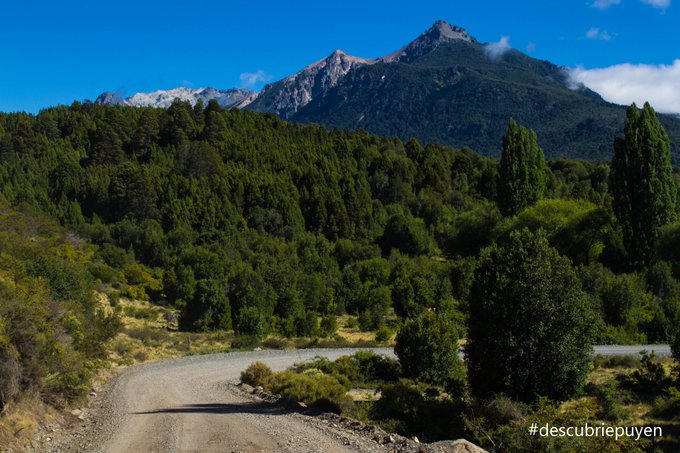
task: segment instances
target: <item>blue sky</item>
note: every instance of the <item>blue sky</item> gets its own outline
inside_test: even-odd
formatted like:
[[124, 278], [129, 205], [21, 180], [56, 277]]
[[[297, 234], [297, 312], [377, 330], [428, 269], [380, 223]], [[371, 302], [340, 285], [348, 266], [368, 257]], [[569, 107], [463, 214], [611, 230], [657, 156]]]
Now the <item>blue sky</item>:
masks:
[[3, 3], [0, 24], [0, 111], [26, 110], [33, 113], [44, 107], [95, 97], [105, 90], [127, 95], [179, 86], [228, 88], [242, 86], [260, 89], [265, 81], [281, 79], [338, 48], [356, 56], [375, 57], [390, 53], [418, 36], [438, 18], [465, 28], [481, 42], [496, 42], [506, 36], [511, 46], [535, 57], [573, 68], [575, 77], [616, 102], [629, 102], [657, 87], [660, 103], [668, 103], [666, 110], [680, 112], [680, 60], [680, 7], [671, 0], [646, 0], [442, 1], [346, 1], [342, 2], [220, 1], [69, 1], [53, 2], [27, 0]]

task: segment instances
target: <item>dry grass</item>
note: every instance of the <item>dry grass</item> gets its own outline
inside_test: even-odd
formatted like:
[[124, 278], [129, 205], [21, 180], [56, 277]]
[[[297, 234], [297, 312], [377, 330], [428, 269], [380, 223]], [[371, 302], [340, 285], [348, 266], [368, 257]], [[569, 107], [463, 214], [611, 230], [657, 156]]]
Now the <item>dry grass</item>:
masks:
[[0, 451], [5, 452], [22, 453], [32, 451], [44, 451], [49, 444], [52, 427], [64, 424], [64, 419], [55, 409], [34, 398], [27, 398], [8, 407], [0, 420]]
[[109, 344], [110, 360], [115, 365], [124, 366], [187, 355], [214, 353], [227, 351], [231, 348], [234, 337], [233, 333], [221, 332], [197, 333], [181, 332], [177, 331], [177, 321], [178, 313], [173, 309], [162, 307], [143, 301], [120, 298], [115, 306], [121, 318], [124, 328]]
[[363, 332], [357, 327], [356, 317], [348, 315], [344, 315], [339, 317], [338, 318], [338, 329], [337, 334], [343, 339], [350, 343], [358, 343], [375, 341], [375, 332]]
[[374, 389], [355, 388], [357, 389], [352, 389], [347, 392], [347, 394], [354, 402], [361, 401], [375, 401], [380, 398], [381, 394], [378, 390]]

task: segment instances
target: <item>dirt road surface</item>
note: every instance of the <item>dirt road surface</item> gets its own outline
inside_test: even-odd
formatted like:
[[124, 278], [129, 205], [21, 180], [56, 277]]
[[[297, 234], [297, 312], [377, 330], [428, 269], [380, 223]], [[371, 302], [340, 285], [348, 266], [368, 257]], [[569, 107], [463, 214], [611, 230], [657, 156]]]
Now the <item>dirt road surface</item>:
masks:
[[[93, 407], [87, 412], [81, 427], [53, 448], [52, 452], [134, 453], [213, 452], [320, 452], [326, 453], [387, 451], [375, 442], [352, 432], [299, 413], [293, 413], [272, 405], [255, 401], [235, 390], [231, 384], [238, 382], [241, 371], [256, 360], [264, 361], [275, 371], [284, 369], [295, 363], [320, 355], [333, 359], [357, 351], [345, 349], [325, 350], [235, 352], [224, 354], [188, 357], [133, 367], [110, 382], [105, 391], [93, 401]], [[391, 349], [377, 350], [392, 355]]]

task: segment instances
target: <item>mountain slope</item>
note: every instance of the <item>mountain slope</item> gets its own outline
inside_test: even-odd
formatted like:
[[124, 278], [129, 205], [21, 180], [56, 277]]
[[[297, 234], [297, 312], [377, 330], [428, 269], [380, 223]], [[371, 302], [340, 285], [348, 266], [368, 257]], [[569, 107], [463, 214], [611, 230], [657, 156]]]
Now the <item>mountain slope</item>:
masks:
[[184, 87], [180, 87], [169, 90], [160, 90], [149, 93], [138, 93], [126, 98], [122, 98], [114, 93], [108, 92], [104, 93], [97, 97], [95, 103], [107, 105], [117, 105], [143, 107], [151, 107], [166, 108], [170, 106], [175, 99], [188, 102], [194, 106], [200, 99], [205, 104], [214, 98], [222, 107], [229, 108], [235, 107], [242, 108], [249, 104], [258, 94], [250, 90], [241, 88], [237, 89], [220, 90], [208, 87], [208, 88], [193, 89]]
[[[515, 50], [492, 52], [494, 46], [480, 43], [461, 28], [439, 21], [411, 43], [395, 52], [375, 60], [366, 60], [352, 66], [333, 83], [311, 92], [304, 104], [295, 104], [295, 94], [305, 89], [295, 77], [266, 86], [260, 97], [246, 108], [274, 113], [289, 120], [348, 129], [362, 128], [372, 133], [409, 139], [413, 136], [426, 143], [444, 143], [459, 147], [467, 146], [487, 155], [498, 155], [508, 119], [513, 116], [518, 122], [536, 130], [548, 157], [574, 157], [595, 160], [607, 159], [611, 156], [613, 139], [622, 130], [625, 108], [605, 102], [598, 94], [582, 86], [574, 86], [565, 69], [548, 62], [534, 59]], [[675, 163], [679, 162], [680, 120], [669, 116], [661, 116], [671, 138]], [[324, 77], [323, 69], [314, 75], [315, 81]], [[264, 93], [278, 102], [264, 102]]]
[[293, 117], [297, 112], [311, 101], [319, 96], [323, 96], [326, 92], [336, 86], [339, 81], [351, 70], [364, 65], [373, 64], [375, 61], [351, 56], [340, 50], [336, 50], [329, 56], [308, 66], [297, 73], [282, 80], [266, 86], [248, 108], [255, 111], [274, 112], [284, 118]]

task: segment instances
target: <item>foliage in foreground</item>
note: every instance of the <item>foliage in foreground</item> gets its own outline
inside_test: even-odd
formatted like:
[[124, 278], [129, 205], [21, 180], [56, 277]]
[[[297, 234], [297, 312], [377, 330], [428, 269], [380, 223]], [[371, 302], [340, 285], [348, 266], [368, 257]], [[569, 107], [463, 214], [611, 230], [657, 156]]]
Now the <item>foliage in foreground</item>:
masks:
[[465, 349], [471, 387], [476, 396], [487, 397], [501, 393], [521, 401], [534, 401], [539, 395], [559, 400], [569, 399], [582, 388], [588, 370], [592, 348], [593, 312], [581, 288], [581, 284], [569, 261], [550, 247], [543, 233], [534, 234], [525, 230], [511, 234], [508, 243], [493, 246], [483, 252], [471, 293], [468, 339]]
[[462, 327], [456, 323], [449, 312], [438, 313], [432, 312], [426, 312], [417, 318], [407, 321], [397, 335], [395, 350], [401, 364], [405, 376], [431, 384], [461, 389], [464, 385], [465, 377], [464, 367], [459, 355], [458, 340]]
[[3, 227], [0, 231], [0, 411], [17, 398], [26, 393], [40, 394], [49, 403], [61, 404], [78, 399], [89, 391], [89, 380], [93, 371], [104, 364], [106, 341], [118, 332], [120, 325], [114, 314], [104, 312], [93, 296], [93, 279], [88, 270], [92, 265], [93, 250], [77, 238], [69, 235], [52, 221], [36, 214], [26, 205], [13, 210], [4, 201], [0, 201], [0, 223]]

